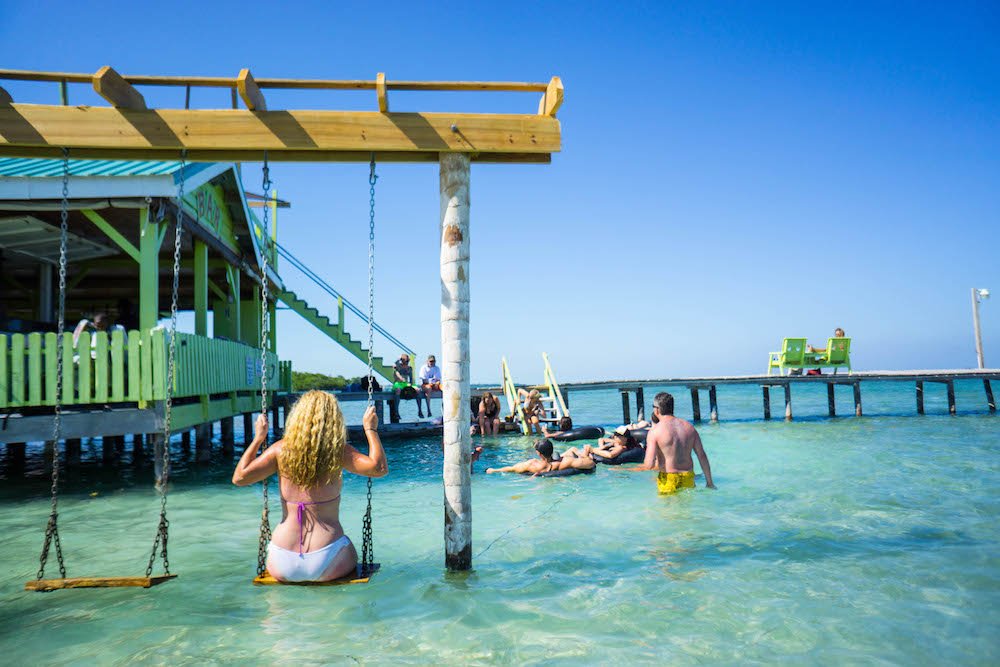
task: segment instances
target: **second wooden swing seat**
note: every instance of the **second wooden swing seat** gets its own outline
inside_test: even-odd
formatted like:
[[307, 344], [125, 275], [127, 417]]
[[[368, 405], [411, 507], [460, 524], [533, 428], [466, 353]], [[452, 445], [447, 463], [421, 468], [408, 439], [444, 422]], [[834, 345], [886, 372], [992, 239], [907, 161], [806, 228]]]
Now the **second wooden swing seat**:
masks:
[[332, 586], [369, 583], [371, 576], [375, 574], [380, 568], [380, 563], [372, 563], [368, 573], [363, 573], [361, 564], [359, 562], [355, 574], [328, 581], [317, 582], [313, 581], [293, 582], [288, 582], [280, 581], [271, 576], [266, 570], [262, 576], [255, 577], [253, 581], [254, 585], [289, 585], [312, 586]]

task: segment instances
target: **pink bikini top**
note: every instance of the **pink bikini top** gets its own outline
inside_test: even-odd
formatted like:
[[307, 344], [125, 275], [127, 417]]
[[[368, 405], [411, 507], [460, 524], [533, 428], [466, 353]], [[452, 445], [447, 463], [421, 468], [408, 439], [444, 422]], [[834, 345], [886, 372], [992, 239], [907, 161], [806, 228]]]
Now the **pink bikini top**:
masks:
[[319, 501], [313, 501], [309, 502], [305, 501], [294, 501], [297, 505], [297, 519], [299, 526], [299, 555], [303, 555], [303, 547], [304, 543], [303, 534], [303, 515], [306, 506], [324, 504], [332, 502], [340, 499], [341, 495], [339, 493], [338, 496], [327, 500]]

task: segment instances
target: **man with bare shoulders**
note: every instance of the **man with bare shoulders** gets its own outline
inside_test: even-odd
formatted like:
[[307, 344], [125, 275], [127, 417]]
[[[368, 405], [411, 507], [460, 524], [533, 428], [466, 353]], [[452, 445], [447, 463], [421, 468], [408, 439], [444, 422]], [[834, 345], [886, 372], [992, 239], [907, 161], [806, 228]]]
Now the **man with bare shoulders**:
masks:
[[697, 455], [708, 488], [715, 488], [712, 478], [710, 464], [699, 435], [693, 426], [688, 422], [673, 416], [674, 406], [674, 397], [666, 392], [659, 392], [653, 400], [653, 425], [646, 438], [646, 454], [644, 463], [633, 470], [658, 470], [657, 483], [659, 494], [671, 494], [681, 489], [695, 487], [695, 476], [693, 468], [692, 451]]

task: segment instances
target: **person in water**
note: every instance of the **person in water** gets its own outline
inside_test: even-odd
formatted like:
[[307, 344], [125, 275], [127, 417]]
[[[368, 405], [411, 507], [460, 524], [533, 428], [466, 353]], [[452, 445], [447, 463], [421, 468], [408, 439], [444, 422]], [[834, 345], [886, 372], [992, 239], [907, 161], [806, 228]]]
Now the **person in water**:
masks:
[[569, 416], [565, 416], [560, 419], [558, 426], [559, 426], [559, 430], [555, 431], [549, 431], [546, 427], [542, 426], [542, 434], [547, 438], [558, 438], [562, 436], [573, 428], [573, 424], [572, 420]]
[[660, 392], [653, 398], [653, 426], [647, 435], [645, 460], [642, 464], [628, 470], [657, 470], [657, 486], [660, 494], [670, 494], [684, 488], [695, 488], [695, 476], [693, 468], [692, 450], [698, 458], [708, 488], [716, 488], [713, 482], [709, 460], [696, 429], [687, 421], [673, 416], [674, 404], [673, 396], [666, 392]]
[[628, 430], [620, 433], [616, 431], [610, 438], [600, 438], [596, 447], [586, 444], [581, 451], [572, 447], [562, 454], [563, 458], [568, 457], [584, 457], [588, 458], [595, 457], [603, 459], [613, 459], [625, 452], [642, 446], [632, 435]]
[[482, 397], [478, 409], [478, 422], [480, 435], [495, 435], [499, 433], [500, 425], [500, 404], [494, 395], [490, 392], [485, 392]]
[[594, 468], [596, 464], [591, 458], [570, 458], [564, 457], [558, 460], [554, 460], [554, 448], [551, 440], [546, 439], [535, 442], [536, 458], [520, 462], [514, 465], [497, 468], [486, 468], [486, 474], [510, 472], [535, 475], [573, 468], [585, 470]]
[[518, 387], [518, 396], [519, 400], [523, 400], [523, 412], [528, 425], [528, 433], [533, 433], [542, 434], [541, 420], [545, 415], [544, 409], [539, 391], [535, 389], [528, 391]]
[[248, 486], [278, 473], [283, 516], [268, 546], [267, 570], [277, 580], [290, 582], [335, 580], [354, 572], [358, 558], [355, 548], [344, 532], [339, 517], [343, 470], [362, 476], [381, 477], [389, 473], [386, 458], [377, 430], [378, 420], [374, 407], [369, 407], [362, 419], [370, 453], [364, 455], [348, 443], [345, 422], [338, 402], [331, 393], [315, 390], [306, 392], [295, 404], [287, 418], [284, 438], [276, 442], [258, 456], [258, 448], [267, 439], [268, 423], [264, 414], [258, 417], [253, 441], [248, 445], [236, 467], [232, 480], [236, 486]]

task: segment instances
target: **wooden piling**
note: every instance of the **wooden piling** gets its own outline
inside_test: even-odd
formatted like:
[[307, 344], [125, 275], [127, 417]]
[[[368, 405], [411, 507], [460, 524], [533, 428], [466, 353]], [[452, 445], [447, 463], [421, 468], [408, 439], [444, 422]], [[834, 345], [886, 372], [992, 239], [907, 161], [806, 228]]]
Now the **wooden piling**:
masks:
[[270, 425], [274, 440], [280, 439], [280, 431], [281, 433], [279, 417], [279, 407], [276, 402], [271, 406], [272, 418]]
[[622, 423], [627, 424], [631, 423], [628, 389], [620, 389], [623, 414]]
[[989, 379], [984, 379], [983, 381], [985, 393], [986, 393], [988, 408], [991, 413], [996, 411], [996, 402], [995, 402], [991, 386], [991, 383]]
[[231, 415], [220, 420], [221, 437], [222, 445], [222, 450], [224, 455], [232, 455], [234, 451], [234, 419]]
[[716, 387], [714, 384], [709, 387], [710, 415], [710, 422], [714, 423], [718, 422], [718, 411]]
[[855, 406], [855, 413], [857, 417], [861, 417], [863, 415], [861, 393], [860, 382], [853, 382], [853, 394]]
[[23, 471], [26, 460], [26, 443], [22, 442], [15, 443], [6, 443], [6, 460], [8, 471]]
[[699, 391], [697, 387], [690, 387], [691, 400], [692, 404], [693, 418], [693, 422], [701, 422], [700, 401]]
[[181, 451], [186, 455], [190, 453], [191, 445], [191, 429], [184, 429], [181, 435]]
[[101, 436], [102, 450], [102, 463], [111, 463], [117, 459], [117, 453], [114, 444], [114, 440], [112, 436]]
[[374, 403], [375, 409], [379, 424], [385, 424], [384, 415], [384, 401], [380, 400], [375, 400]]
[[793, 417], [792, 412], [792, 405], [790, 383], [786, 383], [782, 385], [784, 389], [785, 409], [785, 417], [786, 421], [790, 421]]
[[[643, 388], [640, 386], [635, 389], [636, 399], [637, 421], [642, 421], [645, 419], [644, 406], [644, 397]], [[623, 422], [627, 424], [631, 422]]]
[[835, 384], [832, 382], [828, 382], [827, 385], [828, 410], [828, 414], [831, 418], [836, 416], [835, 396]]
[[244, 442], [248, 443], [252, 441], [254, 433], [253, 413], [245, 413], [242, 415], [243, 425], [243, 436]]
[[919, 380], [915, 382], [916, 388], [916, 405], [917, 413], [921, 415], [925, 414], [924, 401], [924, 382]]
[[196, 426], [195, 431], [196, 435], [195, 438], [196, 442], [195, 459], [196, 462], [206, 462], [210, 460], [211, 454], [212, 426], [210, 422]]
[[123, 434], [118, 436], [114, 436], [113, 439], [116, 451], [119, 457], [124, 454], [125, 450], [125, 438]]
[[154, 476], [158, 484], [162, 478], [163, 468], [164, 450], [167, 444], [162, 433], [153, 433], [148, 435], [148, 440], [152, 441]]
[[762, 385], [763, 403], [763, 414], [765, 420], [771, 420], [770, 388], [768, 385]]
[[947, 396], [949, 413], [953, 415], [956, 414], [956, 406], [955, 399], [954, 384], [952, 380], [948, 380], [946, 383], [947, 391]]
[[81, 458], [82, 442], [80, 438], [70, 438], [65, 440], [65, 462], [67, 466], [78, 466], [81, 462]]
[[141, 434], [134, 434], [132, 441], [132, 466], [139, 466], [143, 465], [145, 459], [144, 440]]

